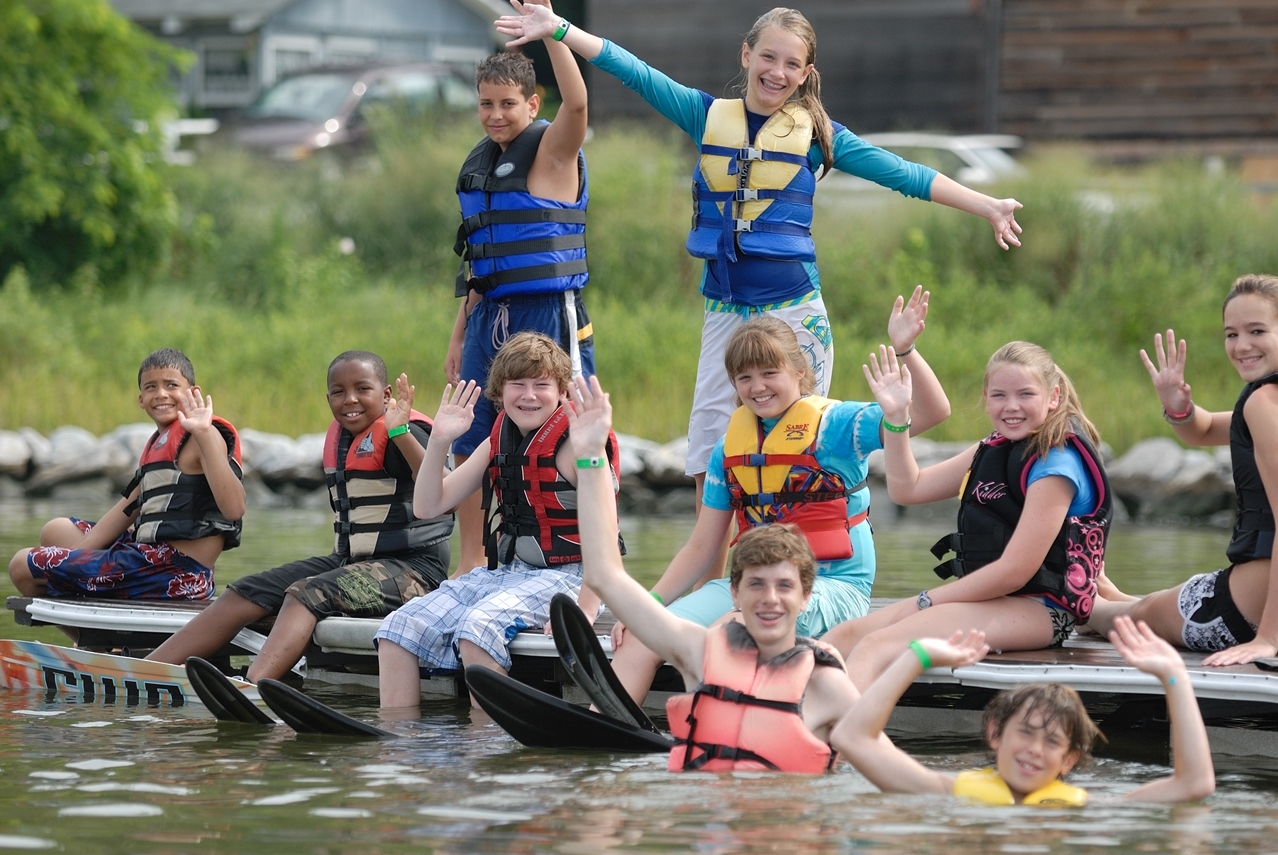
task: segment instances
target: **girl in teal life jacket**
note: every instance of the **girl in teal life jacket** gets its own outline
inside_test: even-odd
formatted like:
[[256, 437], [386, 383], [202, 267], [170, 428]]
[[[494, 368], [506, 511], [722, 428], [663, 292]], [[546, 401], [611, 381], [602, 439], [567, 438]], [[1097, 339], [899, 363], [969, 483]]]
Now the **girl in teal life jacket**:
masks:
[[615, 77], [690, 136], [701, 152], [693, 173], [694, 216], [686, 247], [692, 256], [705, 260], [700, 290], [705, 298], [705, 314], [696, 385], [690, 419], [686, 470], [701, 488], [714, 444], [724, 435], [733, 409], [733, 389], [722, 377], [723, 354], [732, 332], [749, 318], [762, 314], [779, 317], [794, 329], [810, 359], [817, 395], [827, 395], [834, 363], [831, 327], [822, 298], [811, 231], [813, 198], [818, 174], [833, 167], [912, 197], [933, 201], [987, 218], [1002, 249], [1019, 244], [1016, 199], [995, 199], [970, 189], [932, 170], [867, 143], [829, 117], [821, 103], [815, 32], [805, 17], [794, 9], [776, 8], [761, 16], [746, 35], [739, 58], [744, 80], [741, 99], [721, 99], [674, 81], [614, 43], [591, 34], [553, 13], [545, 2], [530, 0], [517, 15], [502, 17], [494, 26], [511, 39], [508, 48], [549, 37], [557, 38], [601, 70]]
[[860, 618], [841, 624], [822, 637], [846, 656], [852, 681], [863, 690], [888, 666], [911, 638], [980, 628], [993, 648], [1005, 651], [1038, 649], [1062, 644], [1077, 623], [1088, 620], [1103, 565], [1106, 536], [1114, 505], [1097, 449], [1100, 437], [1087, 419], [1070, 380], [1042, 347], [1026, 342], [1010, 342], [990, 356], [983, 383], [983, 398], [994, 432], [948, 460], [920, 470], [910, 447], [911, 373], [885, 346], [864, 371], [883, 413], [886, 481], [890, 498], [900, 505], [922, 504], [959, 496], [958, 529], [931, 548], [937, 559], [956, 553], [934, 569], [939, 578], [951, 580]]
[[1135, 600], [1111, 589], [1105, 593], [1117, 602], [1099, 601], [1091, 625], [1103, 632], [1116, 615], [1125, 614], [1148, 622], [1164, 638], [1186, 648], [1209, 653], [1203, 664], [1210, 666], [1227, 666], [1251, 662], [1278, 654], [1278, 553], [1274, 549], [1275, 523], [1274, 508], [1278, 503], [1278, 276], [1248, 274], [1236, 279], [1222, 308], [1226, 354], [1246, 384], [1231, 411], [1213, 412], [1193, 403], [1185, 377], [1186, 341], [1177, 341], [1172, 329], [1155, 336], [1155, 363], [1143, 349], [1140, 353], [1163, 406], [1163, 414], [1181, 441], [1192, 446], [1229, 445], [1237, 503], [1234, 531], [1226, 549], [1227, 567], [1196, 575], [1182, 584]]
[[[893, 744], [882, 732], [896, 703], [923, 670], [959, 667], [977, 662], [990, 650], [981, 632], [956, 633], [948, 642], [931, 637], [912, 641], [885, 672], [868, 687], [831, 734], [831, 744], [868, 779], [885, 792], [952, 794], [990, 805], [1078, 806], [1087, 803], [1087, 792], [1060, 780], [1087, 757], [1098, 732], [1075, 691], [1059, 684], [1028, 684], [1000, 693], [987, 706], [982, 717], [982, 735], [995, 756], [993, 767], [950, 774], [930, 770]], [[1214, 792], [1214, 772], [1207, 735], [1182, 657], [1147, 626], [1124, 617], [1117, 620], [1109, 638], [1129, 665], [1158, 678], [1166, 691], [1171, 727], [1174, 774], [1145, 784], [1121, 796], [1124, 800], [1162, 802], [1202, 799]]]

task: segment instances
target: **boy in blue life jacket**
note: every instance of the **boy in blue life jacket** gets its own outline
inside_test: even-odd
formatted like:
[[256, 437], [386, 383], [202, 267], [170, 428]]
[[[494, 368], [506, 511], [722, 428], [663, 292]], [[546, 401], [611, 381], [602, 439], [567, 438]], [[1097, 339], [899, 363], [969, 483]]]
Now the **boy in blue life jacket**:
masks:
[[[560, 42], [563, 32], [544, 39], [559, 88], [561, 103], [553, 122], [537, 121], [540, 102], [532, 61], [519, 53], [494, 54], [477, 67], [478, 115], [486, 135], [469, 154], [460, 171], [457, 184], [462, 219], [454, 249], [462, 258], [456, 294], [463, 299], [450, 341], [445, 366], [446, 379], [457, 388], [469, 380], [485, 388], [491, 361], [507, 338], [523, 330], [545, 333], [569, 354], [574, 375], [594, 374], [593, 330], [580, 294], [587, 282], [585, 224], [588, 189], [586, 162], [581, 150], [587, 131], [587, 91], [572, 52]], [[477, 493], [456, 508], [461, 547], [458, 569], [464, 571], [483, 562], [482, 516]], [[454, 442], [455, 465], [460, 467], [488, 436], [497, 413], [492, 401], [480, 399], [471, 428]], [[544, 0], [511, 1], [522, 15]]]
[[207, 599], [213, 595], [213, 566], [223, 550], [239, 546], [245, 505], [240, 444], [234, 425], [214, 415], [211, 396], [205, 396], [197, 384], [192, 363], [180, 350], [162, 349], [149, 354], [138, 371], [139, 405], [156, 424], [156, 430], [146, 443], [135, 478], [123, 491], [123, 498], [95, 524], [72, 518], [53, 519], [42, 528], [39, 547], [20, 550], [9, 563], [9, 575], [21, 595], [35, 597], [90, 597], [124, 599]]
[[323, 464], [334, 515], [335, 544], [331, 554], [302, 559], [232, 582], [214, 603], [147, 657], [179, 665], [191, 656], [209, 657], [223, 648], [242, 628], [273, 614], [278, 614], [267, 641], [245, 675], [251, 682], [282, 677], [303, 655], [319, 620], [334, 615], [380, 619], [412, 599], [434, 590], [448, 575], [452, 514], [416, 518], [411, 507], [414, 483], [431, 431], [431, 420], [412, 409], [414, 390], [404, 373], [397, 378], [394, 398], [383, 359], [370, 352], [355, 350], [339, 354], [329, 366], [327, 396], [333, 416], [324, 445]]

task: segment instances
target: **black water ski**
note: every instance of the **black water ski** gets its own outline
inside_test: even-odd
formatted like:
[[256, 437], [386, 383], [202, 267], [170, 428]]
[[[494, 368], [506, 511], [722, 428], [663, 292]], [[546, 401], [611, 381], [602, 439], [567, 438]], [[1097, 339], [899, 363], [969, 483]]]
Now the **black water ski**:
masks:
[[675, 744], [667, 737], [600, 714], [539, 691], [498, 672], [475, 666], [466, 669], [467, 687], [480, 706], [504, 729], [524, 746], [542, 748], [580, 749], [635, 753], [667, 753]]
[[600, 644], [590, 621], [579, 608], [573, 598], [557, 593], [552, 599], [550, 611], [554, 641], [561, 660], [576, 684], [585, 692], [598, 710], [608, 717], [654, 734], [661, 733], [621, 685]]
[[259, 693], [268, 706], [288, 725], [299, 733], [355, 736], [371, 738], [398, 738], [398, 735], [344, 715], [284, 683], [268, 678], [257, 683]]
[[213, 664], [199, 657], [189, 657], [185, 664], [186, 673], [194, 690], [209, 710], [219, 721], [266, 725], [276, 725], [275, 721], [255, 704]]

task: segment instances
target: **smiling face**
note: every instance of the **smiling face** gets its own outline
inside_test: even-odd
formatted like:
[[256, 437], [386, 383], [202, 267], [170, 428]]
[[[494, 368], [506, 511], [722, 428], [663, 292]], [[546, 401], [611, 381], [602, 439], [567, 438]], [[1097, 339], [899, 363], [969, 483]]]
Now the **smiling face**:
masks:
[[799, 571], [791, 561], [782, 561], [767, 565], [745, 568], [738, 583], [731, 588], [734, 605], [740, 610], [744, 624], [765, 656], [771, 656], [788, 649], [794, 645], [796, 623], [799, 615], [807, 606], [810, 595], [805, 595]]
[[1047, 390], [1037, 375], [1026, 367], [1004, 363], [994, 368], [988, 375], [984, 394], [986, 409], [995, 430], [1012, 441], [1024, 439], [1042, 427], [1048, 416], [1060, 404], [1060, 389], [1057, 385]]
[[536, 430], [549, 419], [560, 404], [562, 391], [557, 380], [548, 377], [521, 378], [504, 381], [501, 402], [503, 409], [523, 434]]
[[1053, 782], [1073, 769], [1079, 759], [1077, 751], [1071, 749], [1069, 736], [1059, 720], [1048, 723], [1043, 711], [1024, 704], [1005, 724], [1001, 734], [991, 735], [988, 741], [995, 752], [997, 771], [1020, 801], [1023, 797]]
[[741, 63], [746, 75], [746, 107], [752, 112], [764, 115], [772, 114], [787, 102], [807, 79], [814, 67], [810, 60], [810, 52], [807, 44], [797, 35], [773, 26], [763, 29], [753, 47], [746, 43], [742, 46]]
[[1224, 308], [1225, 349], [1228, 357], [1244, 381], [1251, 382], [1278, 371], [1278, 308], [1272, 300], [1260, 294], [1240, 294], [1229, 301]]
[[179, 413], [179, 393], [187, 389], [195, 388], [176, 367], [149, 368], [140, 373], [138, 404], [155, 423], [158, 428], [163, 428], [177, 420]]
[[486, 81], [479, 84], [478, 89], [479, 98], [478, 111], [480, 121], [488, 137], [504, 151], [515, 138], [526, 129], [537, 116], [539, 105], [539, 95], [525, 96], [518, 85], [513, 83], [493, 82]]
[[733, 377], [734, 386], [739, 400], [757, 417], [770, 419], [779, 417], [802, 396], [801, 385], [802, 375], [787, 367], [770, 367], [752, 366], [737, 372]]
[[347, 360], [334, 364], [329, 370], [327, 399], [334, 418], [343, 428], [358, 436], [384, 414], [392, 395], [390, 386], [380, 382], [376, 369], [365, 361]]

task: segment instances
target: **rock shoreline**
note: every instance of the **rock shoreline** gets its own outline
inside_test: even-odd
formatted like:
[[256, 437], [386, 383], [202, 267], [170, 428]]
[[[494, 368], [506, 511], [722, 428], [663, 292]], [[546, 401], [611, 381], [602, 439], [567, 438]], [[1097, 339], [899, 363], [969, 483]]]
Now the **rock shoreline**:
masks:
[[[0, 498], [40, 498], [73, 495], [109, 497], [129, 484], [140, 454], [154, 427], [148, 423], [126, 424], [100, 437], [74, 425], [57, 428], [46, 437], [32, 429], [0, 430]], [[1141, 441], [1116, 461], [1106, 454], [1109, 478], [1127, 519], [1140, 522], [1188, 520], [1226, 526], [1231, 525], [1234, 496], [1229, 448], [1187, 449], [1168, 437]], [[261, 506], [326, 505], [322, 465], [323, 433], [306, 434], [295, 438], [246, 428], [240, 431], [249, 504]], [[683, 474], [686, 436], [666, 443], [620, 434], [622, 477], [621, 510], [637, 514], [683, 514], [693, 511], [692, 480]], [[944, 460], [969, 443], [942, 443], [916, 437], [912, 444], [921, 467]], [[870, 458], [870, 478], [876, 509], [889, 505], [884, 487], [882, 454], [876, 451]], [[938, 509], [933, 505], [929, 510], [896, 508], [896, 515], [934, 517]]]

